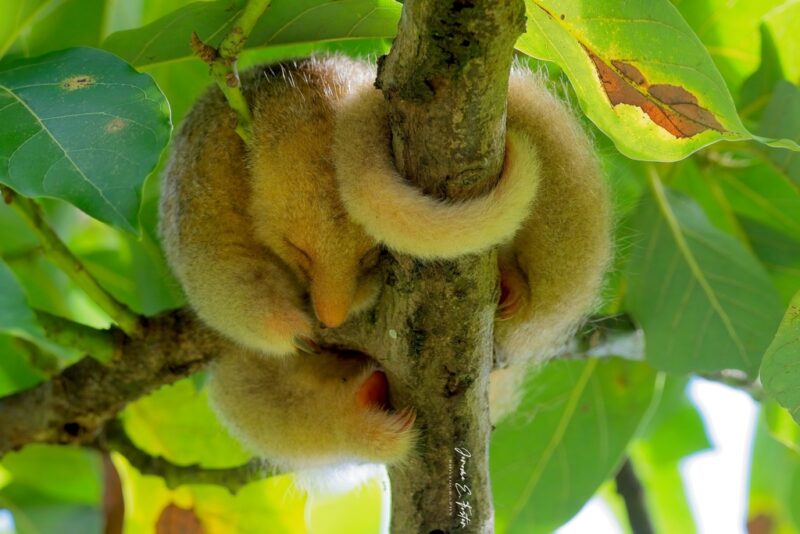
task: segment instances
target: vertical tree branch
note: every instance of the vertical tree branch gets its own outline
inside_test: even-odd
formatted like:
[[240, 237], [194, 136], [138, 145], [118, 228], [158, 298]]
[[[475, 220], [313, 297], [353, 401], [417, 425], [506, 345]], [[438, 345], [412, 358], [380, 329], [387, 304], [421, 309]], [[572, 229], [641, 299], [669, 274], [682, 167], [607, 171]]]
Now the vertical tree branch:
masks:
[[624, 500], [631, 528], [633, 534], [652, 534], [654, 532], [644, 499], [644, 491], [629, 459], [627, 457], [615, 478], [617, 492]]
[[[488, 458], [490, 426], [488, 414], [488, 378], [492, 361], [492, 338], [497, 279], [495, 254], [466, 257], [453, 262], [425, 263], [399, 256], [390, 268], [377, 323], [380, 329], [397, 334], [394, 342], [369, 348], [388, 368], [396, 404], [417, 406], [422, 439], [415, 462], [391, 471], [393, 499], [392, 532], [493, 532], [493, 517]], [[389, 55], [380, 62], [377, 84], [388, 98], [396, 167], [425, 193], [444, 199], [458, 200], [481, 195], [493, 187], [500, 172], [504, 155], [507, 85], [515, 40], [524, 30], [524, 3], [520, 0], [406, 0], [396, 40]]]

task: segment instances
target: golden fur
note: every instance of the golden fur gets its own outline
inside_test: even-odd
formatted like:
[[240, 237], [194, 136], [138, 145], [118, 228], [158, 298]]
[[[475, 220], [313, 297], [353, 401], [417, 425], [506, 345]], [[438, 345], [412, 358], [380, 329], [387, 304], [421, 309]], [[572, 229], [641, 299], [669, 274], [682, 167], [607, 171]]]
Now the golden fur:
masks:
[[168, 260], [183, 287], [190, 304], [204, 321], [243, 346], [270, 354], [283, 355], [294, 353], [296, 337], [311, 337], [311, 306], [321, 322], [333, 328], [344, 322], [348, 314], [368, 307], [377, 295], [378, 285], [371, 269], [377, 260], [377, 243], [349, 219], [337, 195], [330, 150], [335, 109], [340, 98], [350, 90], [350, 84], [367, 81], [372, 71], [364, 64], [336, 58], [250, 71], [243, 76], [243, 86], [254, 111], [253, 149], [248, 151], [234, 130], [235, 116], [216, 87], [208, 92], [193, 107], [176, 139], [165, 177], [161, 208], [161, 233]]
[[397, 463], [406, 457], [414, 439], [413, 412], [406, 410], [392, 413], [380, 407], [386, 392], [370, 393], [370, 384], [381, 376], [374, 363], [357, 354], [345, 355], [324, 352], [317, 354], [298, 354], [290, 358], [264, 358], [257, 353], [235, 350], [222, 355], [214, 362], [208, 386], [212, 405], [230, 431], [252, 450], [285, 470], [297, 470], [355, 463]]
[[413, 435], [413, 411], [391, 412], [381, 405], [381, 376], [363, 357], [344, 360], [328, 353], [309, 355], [297, 352], [298, 338], [311, 336], [312, 315], [329, 327], [338, 326], [352, 314], [373, 305], [379, 290], [375, 267], [379, 250], [376, 241], [350, 220], [338, 196], [331, 155], [334, 116], [340, 99], [354, 87], [368, 83], [375, 70], [369, 65], [340, 58], [326, 58], [254, 69], [242, 75], [243, 88], [253, 113], [253, 142], [249, 151], [235, 132], [235, 118], [218, 89], [212, 89], [195, 104], [177, 135], [163, 185], [160, 229], [167, 257], [196, 313], [208, 324], [234, 341], [214, 366], [210, 383], [213, 405], [221, 420], [253, 450], [289, 468], [316, 467], [345, 462], [395, 462], [407, 454]]
[[429, 259], [450, 258], [501, 245], [498, 256], [502, 293], [495, 330], [495, 359], [501, 368], [493, 373], [491, 387], [492, 417], [495, 422], [514, 408], [522, 375], [531, 360], [540, 361], [551, 355], [573, 331], [595, 303], [610, 256], [610, 209], [607, 191], [588, 138], [565, 105], [549, 93], [530, 71], [514, 70], [509, 83], [507, 122], [507, 148], [504, 166], [497, 188], [484, 197], [457, 203], [441, 202], [423, 195], [398, 175], [392, 164], [390, 133], [384, 104], [379, 92], [368, 87], [348, 99], [338, 117], [334, 143], [336, 167], [342, 198], [352, 218], [362, 224], [368, 233], [391, 249]]
[[364, 226], [373, 237], [398, 252], [425, 258], [450, 258], [482, 251], [511, 239], [529, 213], [538, 183], [538, 162], [535, 149], [524, 130], [508, 129], [504, 168], [498, 184], [485, 196], [466, 202], [442, 202], [424, 194], [397, 173], [393, 164], [388, 113], [382, 93], [366, 85], [350, 97], [337, 117], [337, 132], [334, 142], [335, 161], [341, 197], [354, 221]]

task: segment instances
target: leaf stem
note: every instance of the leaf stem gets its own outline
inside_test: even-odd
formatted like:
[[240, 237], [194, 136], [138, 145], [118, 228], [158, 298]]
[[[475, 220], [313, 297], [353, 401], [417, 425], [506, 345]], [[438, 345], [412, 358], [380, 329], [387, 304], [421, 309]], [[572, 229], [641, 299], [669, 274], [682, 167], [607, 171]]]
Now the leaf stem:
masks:
[[131, 465], [143, 474], [161, 477], [170, 490], [186, 484], [212, 484], [225, 487], [233, 494], [248, 483], [264, 479], [277, 474], [276, 470], [261, 459], [255, 458], [240, 466], [228, 468], [205, 468], [198, 465], [177, 465], [160, 456], [153, 456], [137, 447], [127, 434], [121, 422], [115, 418], [107, 423], [97, 442], [98, 449], [109, 451], [115, 451], [124, 456]]
[[248, 37], [256, 23], [270, 4], [272, 0], [249, 0], [238, 18], [217, 49], [203, 42], [195, 32], [192, 36], [192, 47], [196, 55], [211, 67], [211, 74], [222, 91], [232, 109], [236, 112], [238, 120], [236, 131], [246, 144], [250, 144], [252, 117], [247, 103], [241, 91], [241, 86], [237, 66], [238, 57], [243, 49]]
[[37, 235], [47, 256], [63, 271], [128, 335], [133, 336], [139, 332], [140, 326], [140, 318], [126, 306], [116, 300], [104, 289], [100, 285], [88, 271], [81, 261], [68, 249], [45, 219], [39, 205], [34, 201], [18, 194], [6, 187], [2, 187], [3, 196], [7, 202], [13, 205]]
[[102, 362], [108, 362], [112, 360], [114, 355], [114, 343], [113, 336], [110, 331], [96, 329], [53, 315], [36, 310], [37, 321], [43, 328], [48, 338], [61, 345], [74, 348], [82, 351], [86, 354]]

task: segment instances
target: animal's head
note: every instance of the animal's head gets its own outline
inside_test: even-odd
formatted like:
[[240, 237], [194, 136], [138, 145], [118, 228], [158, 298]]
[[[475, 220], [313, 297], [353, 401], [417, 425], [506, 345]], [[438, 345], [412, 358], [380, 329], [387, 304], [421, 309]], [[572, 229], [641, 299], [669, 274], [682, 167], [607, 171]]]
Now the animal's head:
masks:
[[322, 151], [318, 152], [313, 149], [320, 144], [319, 139], [310, 139], [305, 143], [293, 136], [292, 142], [278, 143], [273, 153], [281, 155], [269, 161], [258, 161], [263, 158], [255, 157], [252, 162], [253, 188], [249, 209], [254, 223], [257, 238], [281, 258], [307, 287], [316, 316], [327, 327], [336, 327], [343, 323], [352, 310], [362, 308], [377, 293], [374, 273], [380, 251], [377, 243], [349, 218], [339, 199], [332, 164]]

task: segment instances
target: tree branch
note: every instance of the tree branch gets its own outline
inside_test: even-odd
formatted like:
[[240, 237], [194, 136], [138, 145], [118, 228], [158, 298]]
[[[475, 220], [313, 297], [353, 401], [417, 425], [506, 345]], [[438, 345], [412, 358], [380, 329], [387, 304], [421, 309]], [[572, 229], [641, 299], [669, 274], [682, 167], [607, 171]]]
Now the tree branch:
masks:
[[172, 383], [197, 371], [213, 357], [225, 341], [198, 321], [188, 312], [182, 310], [143, 321], [142, 337], [128, 338], [120, 329], [112, 329], [108, 334], [114, 338], [115, 356], [109, 364], [105, 365], [90, 357], [84, 358], [41, 384], [0, 399], [0, 457], [29, 443], [85, 444], [94, 440], [105, 423], [112, 418], [128, 403], [163, 385]]
[[102, 362], [109, 362], [114, 356], [114, 338], [110, 331], [96, 329], [53, 315], [40, 311], [36, 311], [37, 322], [42, 326], [48, 338], [57, 343], [64, 346], [78, 349]]
[[[392, 532], [448, 532], [459, 529], [469, 532], [493, 532], [493, 511], [489, 478], [488, 449], [490, 430], [488, 411], [488, 379], [492, 364], [493, 326], [497, 292], [496, 256], [492, 254], [466, 257], [450, 262], [424, 263], [408, 257], [396, 257], [388, 268], [385, 289], [375, 318], [377, 331], [366, 349], [388, 369], [395, 405], [416, 407], [422, 436], [417, 458], [407, 466], [392, 469]], [[376, 85], [382, 89], [389, 105], [394, 157], [399, 171], [424, 192], [439, 198], [456, 200], [479, 196], [494, 187], [504, 158], [507, 87], [515, 40], [525, 30], [524, 3], [520, 0], [406, 0], [393, 50], [380, 61]]]
[[631, 528], [633, 534], [651, 534], [654, 532], [644, 498], [644, 491], [629, 459], [627, 457], [615, 478], [617, 492], [624, 500]]
[[47, 256], [113, 320], [127, 335], [137, 335], [140, 317], [123, 304], [114, 299], [106, 290], [102, 288], [77, 257], [73, 255], [46, 221], [39, 205], [33, 200], [17, 194], [9, 188], [0, 185], [6, 203], [16, 208], [38, 237]]
[[230, 468], [204, 468], [197, 464], [184, 466], [175, 464], [159, 456], [153, 456], [138, 448], [129, 437], [118, 419], [113, 419], [108, 422], [96, 441], [96, 446], [106, 452], [115, 451], [123, 455], [133, 467], [143, 474], [161, 477], [169, 489], [175, 489], [182, 485], [197, 484], [211, 484], [225, 487], [233, 494], [250, 482], [261, 480], [279, 473], [276, 469], [270, 466], [260, 459], [255, 458], [243, 465]]
[[238, 57], [243, 49], [248, 37], [256, 23], [270, 4], [272, 0], [249, 0], [242, 12], [220, 44], [216, 49], [202, 41], [196, 33], [192, 33], [191, 44], [192, 48], [196, 55], [211, 67], [211, 74], [218, 84], [230, 106], [236, 113], [238, 118], [236, 131], [246, 144], [250, 144], [252, 116], [247, 103], [242, 93], [237, 66]]

